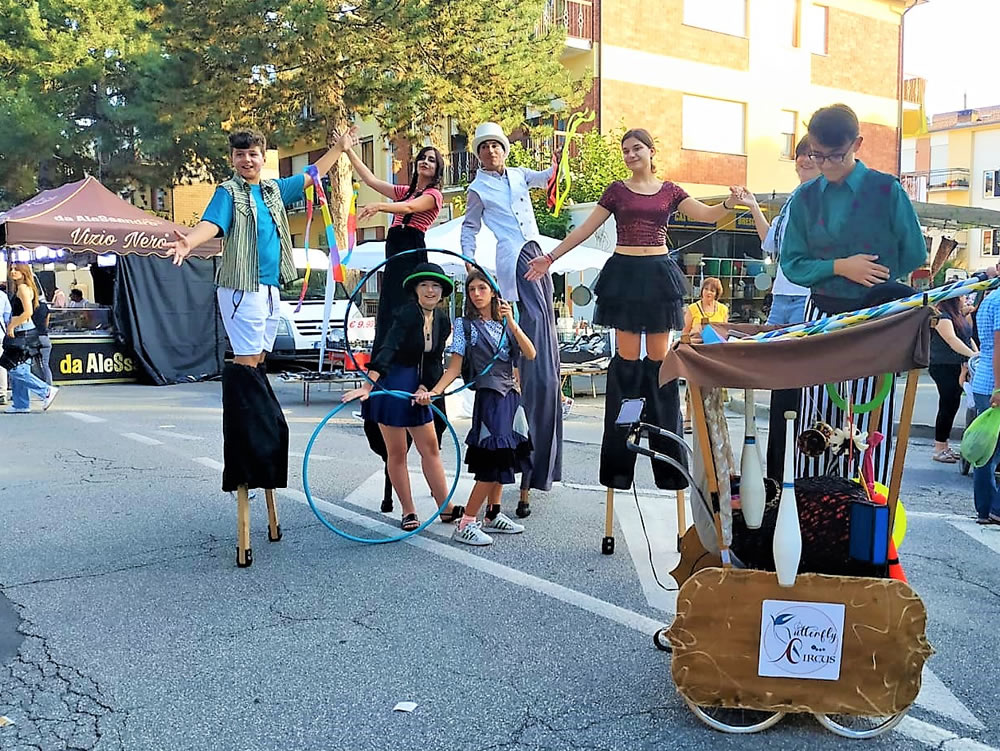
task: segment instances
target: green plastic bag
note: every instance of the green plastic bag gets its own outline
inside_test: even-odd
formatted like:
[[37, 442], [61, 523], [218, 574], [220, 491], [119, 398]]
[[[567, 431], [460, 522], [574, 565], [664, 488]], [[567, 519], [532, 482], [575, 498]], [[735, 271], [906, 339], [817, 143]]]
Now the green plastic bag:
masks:
[[963, 435], [960, 450], [962, 456], [975, 468], [979, 468], [987, 464], [995, 452], [1000, 434], [1000, 408], [991, 407], [978, 416], [966, 429]]

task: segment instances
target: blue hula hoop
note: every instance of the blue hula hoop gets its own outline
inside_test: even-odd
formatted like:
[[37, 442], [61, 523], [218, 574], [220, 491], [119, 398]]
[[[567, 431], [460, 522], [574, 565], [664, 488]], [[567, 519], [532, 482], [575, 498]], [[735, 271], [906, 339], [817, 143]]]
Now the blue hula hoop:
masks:
[[[348, 309], [369, 279], [391, 260], [410, 254], [435, 252], [442, 253], [456, 257], [473, 266], [483, 274], [498, 297], [502, 298], [501, 291], [494, 277], [474, 260], [454, 251], [434, 248], [419, 248], [403, 251], [383, 260], [363, 275], [358, 284], [348, 298]], [[505, 318], [497, 351], [481, 372], [472, 381], [450, 391], [445, 392], [433, 398], [438, 399], [453, 395], [471, 387], [477, 380], [487, 374], [499, 358], [503, 347], [507, 340], [507, 323]], [[343, 330], [347, 356], [356, 362], [355, 354], [349, 340], [348, 321], [348, 316], [344, 315]], [[372, 385], [372, 392], [387, 391], [384, 387], [380, 387], [376, 381], [372, 380], [365, 369], [360, 368], [356, 371]], [[515, 303], [513, 310], [515, 321], [519, 320], [519, 310]]]
[[[444, 420], [455, 445], [457, 462], [454, 480], [442, 505], [425, 521], [417, 528], [392, 537], [382, 538], [362, 538], [343, 531], [329, 521], [317, 508], [311, 492], [308, 469], [312, 448], [318, 436], [327, 423], [352, 402], [344, 402], [329, 412], [313, 431], [304, 453], [302, 469], [303, 488], [309, 505], [315, 515], [326, 527], [339, 536], [350, 541], [367, 544], [383, 544], [404, 540], [420, 532], [437, 519], [441, 512], [451, 501], [457, 489], [461, 470], [461, 448], [457, 433], [445, 414], [432, 404], [428, 406]], [[413, 395], [406, 392], [384, 389], [371, 394], [369, 398], [384, 395], [391, 398], [412, 399]]]

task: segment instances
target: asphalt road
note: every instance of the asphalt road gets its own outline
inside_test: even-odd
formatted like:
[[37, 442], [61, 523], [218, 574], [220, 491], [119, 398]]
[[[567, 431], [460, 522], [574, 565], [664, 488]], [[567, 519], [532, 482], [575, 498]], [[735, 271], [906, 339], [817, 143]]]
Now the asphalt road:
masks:
[[[5, 457], [0, 469], [0, 718], [0, 749], [210, 749], [242, 751], [301, 749], [802, 749], [822, 751], [847, 744], [807, 717], [788, 718], [762, 734], [737, 738], [702, 726], [677, 695], [670, 677], [670, 657], [652, 647], [651, 632], [671, 619], [675, 595], [657, 586], [649, 559], [669, 589], [673, 563], [674, 499], [654, 492], [649, 467], [639, 461], [639, 515], [632, 495], [617, 494], [616, 555], [600, 555], [605, 493], [595, 486], [601, 410], [582, 398], [566, 427], [564, 484], [535, 497], [527, 532], [482, 550], [456, 546], [441, 523], [407, 543], [364, 546], [337, 538], [316, 519], [301, 494], [301, 455], [311, 432], [337, 396], [314, 390], [312, 406], [303, 407], [300, 387], [275, 382], [292, 430], [291, 488], [278, 496], [284, 540], [268, 544], [262, 499], [253, 502], [253, 567], [235, 567], [235, 502], [220, 491], [221, 397], [216, 383], [168, 387], [115, 386], [66, 388], [47, 414], [0, 416]], [[909, 533], [901, 555], [911, 582], [928, 607], [928, 635], [935, 648], [920, 700], [898, 730], [864, 744], [864, 748], [996, 751], [1000, 744], [995, 624], [1000, 621], [1000, 528], [980, 529], [971, 522], [971, 481], [953, 468], [931, 463], [928, 442], [912, 443], [903, 495], [909, 514]], [[398, 517], [378, 514], [382, 468], [366, 447], [360, 424], [345, 411], [318, 439], [310, 471], [313, 492], [330, 520], [355, 534], [383, 536], [395, 530]], [[401, 700], [417, 703], [412, 713], [392, 711]], [[431, 504], [425, 487], [416, 480], [423, 510]], [[445, 444], [445, 467], [455, 467], [454, 449]], [[469, 423], [457, 420], [461, 438]]]

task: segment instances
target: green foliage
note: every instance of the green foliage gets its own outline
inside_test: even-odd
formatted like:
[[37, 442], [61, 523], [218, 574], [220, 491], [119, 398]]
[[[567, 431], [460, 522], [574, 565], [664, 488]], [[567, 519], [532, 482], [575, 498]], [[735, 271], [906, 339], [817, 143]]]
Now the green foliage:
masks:
[[569, 196], [570, 200], [576, 203], [596, 202], [612, 182], [628, 178], [631, 173], [624, 163], [619, 142], [625, 130], [617, 130], [603, 135], [594, 129], [582, 135], [577, 156], [571, 160], [570, 167], [573, 179]]

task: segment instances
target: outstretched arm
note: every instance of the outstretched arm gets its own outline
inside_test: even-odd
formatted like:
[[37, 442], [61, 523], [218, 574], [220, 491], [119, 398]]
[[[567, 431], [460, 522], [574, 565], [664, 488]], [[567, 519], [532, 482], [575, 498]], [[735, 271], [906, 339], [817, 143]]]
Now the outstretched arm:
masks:
[[719, 204], [710, 206], [692, 197], [685, 198], [678, 206], [681, 211], [696, 221], [716, 223], [728, 213], [733, 210], [740, 201], [740, 196], [746, 189], [739, 186], [731, 186], [730, 195]]
[[361, 159], [350, 146], [346, 149], [346, 153], [354, 169], [363, 182], [369, 187], [386, 197], [391, 199], [395, 199], [395, 186], [391, 183], [379, 179], [364, 163]]
[[611, 214], [607, 209], [601, 206], [596, 206], [586, 220], [574, 230], [550, 252], [532, 259], [529, 263], [530, 269], [525, 273], [525, 278], [530, 281], [541, 278], [549, 269], [556, 259], [569, 252], [590, 237], [607, 219]]
[[369, 204], [358, 210], [358, 221], [363, 221], [379, 212], [403, 215], [429, 211], [436, 207], [437, 203], [433, 195], [424, 194], [416, 198], [406, 201], [387, 203], [379, 203]]
[[188, 255], [200, 245], [215, 237], [218, 233], [220, 228], [213, 223], [202, 219], [186, 236], [174, 230], [175, 239], [164, 244], [168, 257], [172, 257], [174, 265], [180, 266]]
[[[315, 164], [318, 173], [321, 177], [327, 174], [333, 167], [337, 161], [356, 135], [358, 127], [354, 126], [337, 139], [337, 141]], [[313, 184], [312, 177], [306, 172], [305, 179], [305, 187], [309, 187]]]

